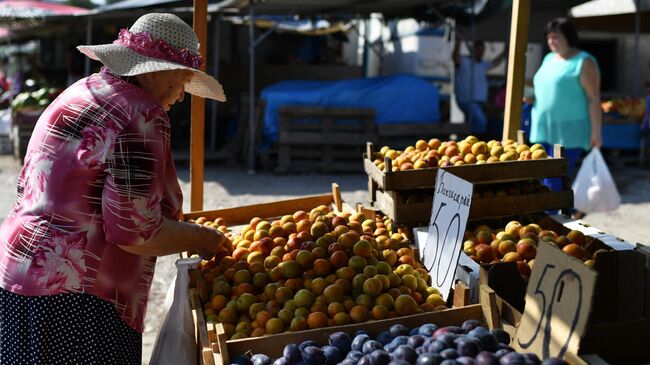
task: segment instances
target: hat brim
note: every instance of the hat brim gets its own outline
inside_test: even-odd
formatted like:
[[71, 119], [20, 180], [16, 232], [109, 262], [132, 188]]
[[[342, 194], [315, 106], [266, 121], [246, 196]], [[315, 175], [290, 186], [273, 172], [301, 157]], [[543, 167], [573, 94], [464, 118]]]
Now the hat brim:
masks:
[[106, 45], [82, 46], [78, 46], [77, 49], [90, 58], [101, 62], [106, 66], [114, 73], [120, 76], [133, 76], [153, 72], [169, 70], [182, 69], [191, 71], [195, 74], [190, 81], [185, 84], [185, 91], [191, 94], [224, 102], [226, 99], [222, 86], [216, 79], [202, 71], [173, 62], [145, 56], [139, 54], [126, 47], [115, 44], [104, 44]]

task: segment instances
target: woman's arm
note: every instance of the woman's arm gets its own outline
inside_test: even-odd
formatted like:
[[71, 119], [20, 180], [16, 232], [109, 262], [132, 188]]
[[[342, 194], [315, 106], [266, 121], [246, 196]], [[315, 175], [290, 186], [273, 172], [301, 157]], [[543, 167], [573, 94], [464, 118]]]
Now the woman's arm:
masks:
[[600, 95], [600, 75], [596, 65], [591, 59], [585, 59], [582, 66], [580, 77], [580, 82], [586, 94], [588, 101], [588, 108], [592, 132], [591, 130], [590, 145], [593, 147], [600, 147], [602, 143], [602, 134], [601, 129], [602, 119], [602, 115]]
[[204, 258], [208, 259], [214, 256], [221, 248], [228, 239], [220, 232], [214, 229], [205, 227], [197, 224], [180, 222], [165, 218], [163, 218], [163, 222], [159, 231], [143, 244], [137, 245], [118, 245], [121, 249], [132, 254], [144, 256], [163, 256], [187, 251], [198, 250], [200, 255]]

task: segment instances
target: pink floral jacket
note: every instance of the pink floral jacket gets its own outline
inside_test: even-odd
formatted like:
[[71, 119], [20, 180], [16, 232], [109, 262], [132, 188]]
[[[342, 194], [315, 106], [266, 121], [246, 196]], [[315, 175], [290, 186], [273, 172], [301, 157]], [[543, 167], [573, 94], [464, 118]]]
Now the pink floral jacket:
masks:
[[90, 293], [112, 302], [125, 322], [137, 331], [142, 332], [147, 300], [155, 265], [155, 257], [143, 257], [127, 253], [117, 245], [141, 245], [160, 229], [163, 217], [178, 219], [182, 204], [182, 197], [170, 148], [170, 122], [161, 105], [144, 89], [117, 78], [105, 70], [78, 81], [59, 96], [42, 114], [32, 135], [18, 183], [17, 202], [0, 228], [0, 287], [17, 294], [36, 296], [71, 292]]

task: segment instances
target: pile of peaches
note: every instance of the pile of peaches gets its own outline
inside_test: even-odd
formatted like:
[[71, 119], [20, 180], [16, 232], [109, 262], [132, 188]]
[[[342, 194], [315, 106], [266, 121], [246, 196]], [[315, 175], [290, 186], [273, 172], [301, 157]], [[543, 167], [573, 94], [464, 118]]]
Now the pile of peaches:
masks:
[[486, 142], [480, 141], [474, 136], [469, 136], [459, 142], [452, 140], [444, 142], [436, 138], [428, 140], [418, 140], [415, 145], [406, 147], [403, 151], [394, 149], [388, 146], [383, 146], [380, 150], [380, 157], [374, 158], [373, 163], [382, 171], [386, 171], [385, 156], [391, 160], [391, 171], [402, 171], [435, 167], [459, 166], [469, 164], [481, 164], [520, 160], [534, 160], [548, 158], [547, 153], [542, 145], [536, 143], [530, 147], [510, 139], [502, 141], [493, 140]]
[[[411, 242], [406, 233], [392, 232], [385, 219], [379, 216], [369, 219], [359, 212], [354, 214], [335, 212], [323, 205], [308, 211], [300, 211], [269, 221], [254, 217], [238, 234], [231, 235], [232, 251], [223, 252], [210, 261], [204, 261], [193, 275], [193, 284], [207, 288], [203, 308], [207, 321], [222, 323], [230, 340], [294, 331], [364, 322], [445, 309], [446, 305], [438, 290], [431, 287], [429, 274], [416, 259]], [[225, 228], [225, 222], [219, 221], [216, 226]], [[208, 219], [201, 219], [202, 224], [209, 224]]]
[[517, 221], [510, 221], [505, 228], [495, 232], [486, 225], [480, 225], [473, 231], [466, 231], [463, 246], [463, 252], [478, 263], [487, 264], [502, 262], [516, 262], [520, 275], [525, 278], [529, 277], [534, 266], [539, 240], [545, 241], [558, 247], [564, 252], [581, 260], [588, 266], [593, 267], [595, 263], [595, 259], [597, 252], [592, 254], [585, 248], [587, 242], [584, 234], [577, 230], [571, 230], [565, 235], [558, 235], [555, 231], [543, 229], [536, 223], [524, 225]]

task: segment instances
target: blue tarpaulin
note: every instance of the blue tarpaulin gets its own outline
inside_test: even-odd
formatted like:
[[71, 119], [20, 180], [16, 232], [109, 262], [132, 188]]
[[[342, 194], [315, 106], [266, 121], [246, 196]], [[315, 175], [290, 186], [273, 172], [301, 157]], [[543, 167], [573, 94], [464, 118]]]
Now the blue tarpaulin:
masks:
[[307, 105], [337, 107], [352, 107], [371, 108], [376, 110], [376, 124], [420, 123], [424, 124], [440, 122], [439, 92], [436, 86], [418, 77], [407, 75], [392, 76], [335, 81], [283, 81], [270, 86], [262, 91], [261, 97], [266, 103], [264, 119], [264, 136], [265, 142], [276, 142], [278, 133], [278, 109], [284, 105]]

